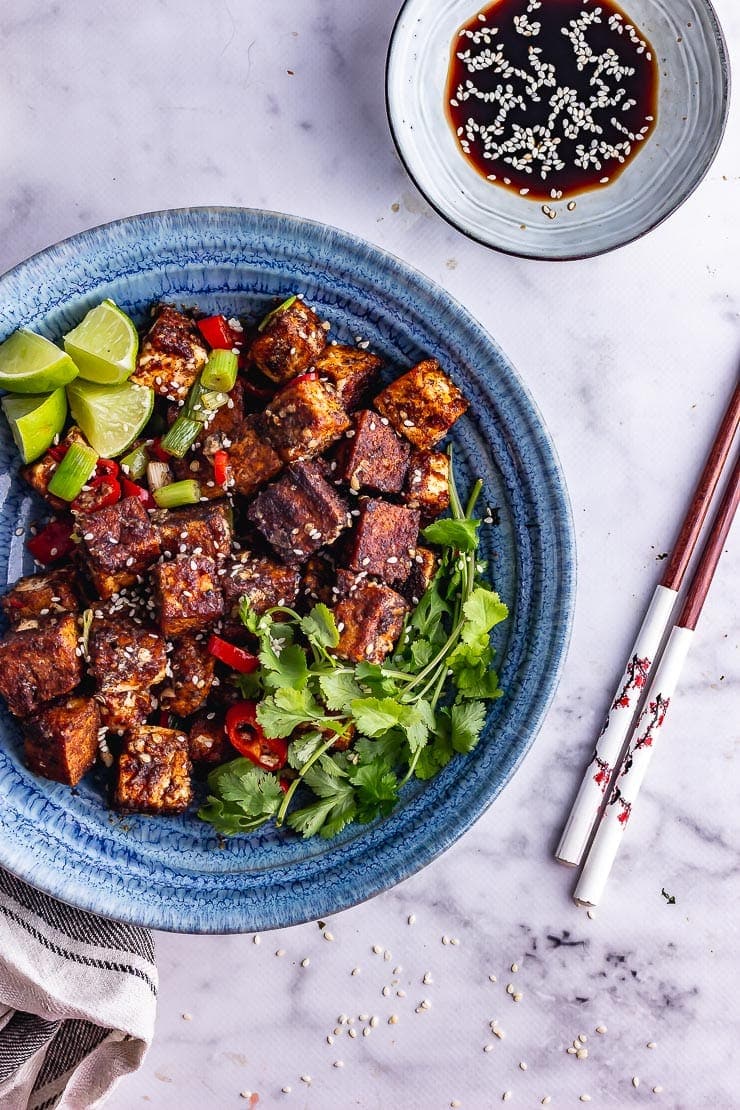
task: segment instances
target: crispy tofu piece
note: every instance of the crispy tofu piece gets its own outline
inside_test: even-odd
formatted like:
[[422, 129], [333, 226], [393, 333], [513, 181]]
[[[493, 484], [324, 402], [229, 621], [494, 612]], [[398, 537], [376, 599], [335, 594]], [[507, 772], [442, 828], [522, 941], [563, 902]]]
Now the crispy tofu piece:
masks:
[[397, 432], [405, 437], [419, 449], [433, 448], [448, 432], [451, 427], [468, 409], [468, 403], [458, 388], [442, 370], [436, 359], [428, 359], [421, 362], [385, 388], [375, 399], [375, 406], [382, 415], [387, 417]]
[[262, 417], [262, 426], [272, 446], [285, 463], [311, 459], [321, 454], [350, 427], [350, 419], [338, 399], [336, 393], [319, 380], [318, 376], [312, 373], [302, 376], [279, 391], [265, 410]]
[[169, 679], [159, 691], [159, 709], [184, 717], [196, 712], [204, 705], [210, 691], [214, 675], [215, 660], [208, 650], [206, 640], [189, 634], [176, 640], [169, 660], [171, 673]]
[[95, 762], [98, 748], [98, 731], [100, 727], [100, 717], [98, 705], [93, 698], [73, 695], [42, 707], [23, 723], [25, 762], [31, 771], [48, 779], [74, 787]]
[[291, 466], [285, 475], [262, 491], [249, 506], [247, 516], [286, 562], [292, 564], [303, 562], [321, 547], [333, 543], [352, 520], [347, 505], [323, 476], [320, 466], [314, 462], [305, 462]]
[[188, 738], [190, 757], [194, 763], [219, 764], [231, 758], [236, 758], [237, 754], [227, 739], [224, 724], [224, 714], [213, 710], [209, 710], [198, 715], [191, 725]]
[[[35, 461], [21, 468], [20, 473], [33, 490], [37, 493], [54, 508], [58, 510], [68, 510], [69, 506], [67, 502], [48, 492], [48, 485], [59, 463], [48, 450], [44, 455]], [[72, 426], [60, 445], [69, 445], [75, 443], [87, 444], [86, 440], [77, 426]]]
[[264, 431], [263, 423], [259, 417], [252, 415], [244, 420], [239, 434], [234, 439], [228, 452], [233, 489], [239, 494], [249, 497], [256, 493], [258, 489], [280, 472], [284, 466], [282, 460], [270, 444]]
[[299, 592], [308, 608], [320, 602], [330, 606], [336, 601], [338, 594], [336, 586], [336, 568], [332, 558], [323, 553], [319, 553], [309, 558], [302, 570]]
[[300, 575], [295, 566], [288, 566], [268, 557], [254, 557], [248, 552], [240, 552], [232, 558], [221, 580], [227, 614], [234, 616], [238, 615], [240, 597], [246, 596], [255, 610], [260, 614], [277, 605], [292, 606], [298, 595]]
[[191, 449], [183, 459], [172, 458], [169, 465], [176, 480], [194, 479], [199, 482], [201, 499], [215, 500], [225, 498], [225, 488], [216, 483], [212, 461], [200, 450]]
[[82, 677], [81, 659], [78, 653], [78, 626], [76, 616], [69, 614], [54, 620], [50, 619], [37, 627], [10, 631], [0, 641], [0, 693], [5, 698], [11, 713], [19, 717], [26, 717], [37, 711], [44, 703], [69, 693], [78, 685]]
[[392, 584], [406, 580], [411, 569], [411, 562], [416, 550], [420, 519], [420, 514], [417, 510], [376, 499], [361, 499], [359, 519], [350, 542], [347, 566], [355, 572], [364, 572]]
[[438, 566], [438, 560], [433, 551], [423, 547], [417, 547], [416, 552], [412, 560], [410, 572], [405, 581], [397, 587], [399, 591], [412, 605], [416, 606], [419, 602], [431, 583], [436, 573]]
[[446, 453], [428, 450], [412, 452], [405, 482], [405, 499], [409, 507], [419, 509], [424, 520], [433, 520], [449, 507], [450, 499], [449, 491], [450, 459]]
[[20, 622], [53, 616], [66, 612], [75, 613], [79, 612], [79, 601], [75, 589], [76, 583], [74, 571], [62, 569], [19, 579], [0, 600], [0, 606], [12, 627], [16, 627]]
[[85, 516], [82, 526], [86, 565], [94, 584], [103, 599], [135, 582], [138, 575], [144, 572], [159, 556], [161, 549], [159, 537], [141, 501], [136, 497], [127, 497], [118, 503]]
[[93, 621], [88, 640], [89, 673], [96, 681], [96, 698], [100, 706], [101, 722], [109, 731], [120, 734], [144, 721], [154, 708], [152, 688], [165, 679], [167, 668], [166, 644], [156, 630], [149, 626], [144, 626], [125, 616], [113, 616]]
[[[202, 442], [202, 454], [211, 459], [217, 450], [228, 449], [230, 441], [237, 437], [244, 419], [244, 388], [242, 379], [238, 378], [233, 389], [228, 395], [229, 400], [206, 416], [206, 410], [200, 409], [199, 415], [204, 425], [204, 431], [198, 442]], [[167, 406], [166, 417], [167, 423], [170, 428], [183, 411], [182, 404], [172, 402]], [[189, 461], [193, 457], [192, 448], [187, 457]]]
[[334, 651], [339, 658], [357, 663], [362, 662], [381, 663], [392, 651], [403, 627], [404, 616], [410, 607], [402, 596], [388, 586], [358, 576], [354, 586], [334, 608], [334, 615], [340, 635], [338, 644]]
[[207, 555], [182, 554], [170, 562], [158, 564], [152, 572], [154, 596], [161, 629], [166, 638], [176, 638], [192, 632], [197, 632], [214, 624], [224, 611], [224, 601], [215, 561]]
[[119, 760], [117, 781], [113, 802], [115, 808], [121, 811], [160, 815], [178, 814], [186, 810], [192, 799], [191, 765], [186, 734], [177, 730], [148, 725], [142, 725], [127, 733]]
[[313, 310], [297, 297], [287, 308], [274, 312], [261, 327], [250, 348], [250, 357], [265, 376], [278, 383], [285, 382], [309, 368], [326, 346], [326, 333], [319, 318]]
[[207, 360], [207, 351], [194, 324], [190, 318], [170, 306], [164, 305], [159, 308], [153, 324], [141, 342], [136, 368], [129, 381], [150, 388], [160, 395], [175, 400], [185, 397]]
[[158, 534], [162, 551], [167, 559], [181, 553], [204, 554], [216, 559], [223, 558], [230, 553], [233, 531], [233, 514], [228, 502], [222, 501], [216, 504], [202, 505], [173, 510], [160, 509], [151, 514], [151, 521]]
[[387, 419], [370, 410], [363, 410], [354, 414], [352, 419], [353, 427], [340, 445], [335, 476], [345, 482], [356, 492], [365, 487], [378, 492], [397, 493], [402, 489], [411, 449], [407, 441], [401, 439], [390, 426]]
[[336, 392], [343, 407], [349, 412], [359, 407], [368, 391], [371, 383], [377, 377], [383, 361], [376, 355], [362, 348], [330, 343], [312, 365], [321, 379], [329, 382]]

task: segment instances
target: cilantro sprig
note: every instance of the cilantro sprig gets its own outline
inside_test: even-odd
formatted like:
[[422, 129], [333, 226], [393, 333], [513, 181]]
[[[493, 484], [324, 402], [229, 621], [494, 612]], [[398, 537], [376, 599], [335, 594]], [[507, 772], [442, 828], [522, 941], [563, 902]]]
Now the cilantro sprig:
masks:
[[[245, 758], [217, 767], [209, 776], [210, 797], [198, 815], [225, 835], [247, 832], [272, 819], [305, 836], [333, 837], [350, 822], [366, 823], [391, 813], [403, 785], [413, 777], [424, 781], [434, 776], [456, 755], [473, 751], [485, 726], [487, 703], [501, 696], [490, 638], [491, 630], [508, 616], [508, 608], [484, 580], [485, 566], [479, 559], [481, 521], [473, 515], [483, 484], [477, 482], [463, 507], [452, 474], [450, 480], [450, 517], [436, 521], [421, 532], [425, 541], [440, 550], [437, 574], [414, 611], [407, 616], [393, 656], [383, 664], [347, 665], [332, 653], [340, 639], [332, 611], [324, 604], [316, 604], [306, 616], [280, 605], [259, 616], [244, 597], [240, 605], [241, 619], [258, 642], [259, 670], [236, 679], [243, 696], [257, 701], [257, 718], [267, 737], [289, 737], [289, 762], [293, 779], [284, 792], [275, 775], [259, 770]], [[353, 741], [347, 751], [336, 751], [336, 741], [349, 737]], [[292, 808], [299, 789], [307, 800], [300, 808]]]

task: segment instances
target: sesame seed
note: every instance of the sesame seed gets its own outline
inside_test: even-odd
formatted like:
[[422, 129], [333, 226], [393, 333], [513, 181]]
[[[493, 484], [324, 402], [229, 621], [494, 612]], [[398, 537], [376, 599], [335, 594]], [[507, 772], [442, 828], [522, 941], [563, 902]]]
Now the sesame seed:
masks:
[[632, 1079], [632, 1085], [634, 1088], [638, 1088], [640, 1084], [640, 1080], [638, 1076], [633, 1076]]
[[416, 919], [415, 914], [411, 913], [408, 917], [407, 920], [407, 924], [412, 927], [415, 923]]
[[600, 1025], [595, 1028], [595, 1032], [598, 1034], [604, 1034], [607, 1032], [607, 1028], [604, 1024]]
[[427, 970], [422, 978], [422, 985], [429, 985], [433, 982], [431, 973]]
[[582, 1102], [590, 1102], [591, 1100], [591, 1096], [587, 1094], [581, 1094], [578, 1099]]
[[514, 1002], [520, 1002], [523, 998], [523, 993], [521, 992], [515, 992], [512, 997]]
[[334, 1044], [334, 1038], [331, 1034], [326, 1036], [326, 1043], [330, 1045]]
[[261, 942], [261, 938], [259, 934], [255, 934], [253, 937], [253, 944], [258, 946]]
[[396, 1025], [399, 1020], [398, 1015], [392, 1014], [388, 1019], [388, 1025]]
[[[285, 949], [279, 948], [281, 949], [276, 950], [275, 955], [277, 957], [284, 957], [286, 953]], [[209, 715], [209, 719], [213, 719], [211, 715]]]
[[494, 974], [490, 974], [489, 973], [488, 978], [490, 982], [495, 983], [497, 982], [497, 978]]
[[659, 1094], [663, 1092], [663, 1088], [661, 1085], [657, 1085], [652, 1088], [652, 1092], [655, 1094]]
[[305, 968], [309, 966], [310, 962], [310, 958], [306, 957], [305, 958], [301, 960], [301, 967]]
[[351, 971], [351, 976], [356, 976], [360, 974], [360, 967], [354, 967]]
[[335, 939], [333, 934], [327, 930], [325, 930], [323, 934], [325, 940], [330, 942], [335, 940], [333, 939]]
[[516, 974], [519, 970], [519, 966], [516, 962], [511, 965], [511, 972]]
[[341, 1060], [337, 1060], [333, 1063], [334, 1068], [343, 1068], [345, 1063]]
[[379, 955], [383, 953], [383, 949], [381, 945], [375, 944], [372, 948], [373, 954]]
[[547, 1095], [542, 1098], [541, 1103], [543, 1105], [549, 1105], [551, 1102], [551, 1096]]
[[292, 1089], [289, 1085], [286, 1085], [281, 1088], [282, 1093], [287, 1094], [291, 1093]]
[[192, 1020], [192, 1015], [188, 1012], [183, 1012], [181, 1016], [183, 1020], [188, 1022]]
[[656, 1042], [652, 1041], [651, 1041], [647, 1043], [646, 1047], [649, 1049], [655, 1049], [657, 1046]]
[[580, 1033], [577, 1039], [584, 1045], [587, 1041], [587, 1035], [583, 1033]]
[[525, 1071], [527, 1070], [528, 1066], [525, 1061], [521, 1061], [520, 1060], [519, 1065], [520, 1070]]
[[384, 986], [381, 991], [382, 996], [384, 997], [388, 997], [390, 993], [390, 989], [388, 986]]
[[512, 1093], [509, 1089], [503, 1093], [502, 1097], [502, 1101], [509, 1101], [512, 1097]]
[[588, 1049], [583, 1048], [576, 1050], [576, 1057], [579, 1059], [586, 1059], [588, 1056]]
[[310, 1085], [312, 1081], [311, 1076], [309, 1075], [301, 1075], [300, 1078], [301, 1082], [305, 1083], [306, 1085]]

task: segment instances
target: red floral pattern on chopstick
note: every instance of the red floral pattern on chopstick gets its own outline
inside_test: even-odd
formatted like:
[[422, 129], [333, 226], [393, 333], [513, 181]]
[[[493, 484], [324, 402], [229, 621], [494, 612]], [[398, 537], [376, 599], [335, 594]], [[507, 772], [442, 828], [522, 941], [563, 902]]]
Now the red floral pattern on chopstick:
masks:
[[612, 705], [612, 710], [630, 707], [631, 701], [629, 695], [630, 691], [642, 689], [646, 684], [648, 673], [652, 665], [652, 660], [646, 657], [640, 658], [634, 654], [626, 670], [625, 683], [619, 694], [615, 699]]

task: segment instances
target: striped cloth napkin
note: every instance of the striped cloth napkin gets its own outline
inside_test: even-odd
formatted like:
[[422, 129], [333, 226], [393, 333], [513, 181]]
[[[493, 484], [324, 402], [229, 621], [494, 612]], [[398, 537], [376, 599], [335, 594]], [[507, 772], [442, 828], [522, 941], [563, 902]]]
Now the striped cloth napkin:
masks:
[[0, 1110], [90, 1110], [101, 1105], [121, 1077], [138, 1068], [152, 1039], [156, 1007], [157, 979], [152, 936], [145, 930], [106, 920], [55, 901], [0, 869]]

